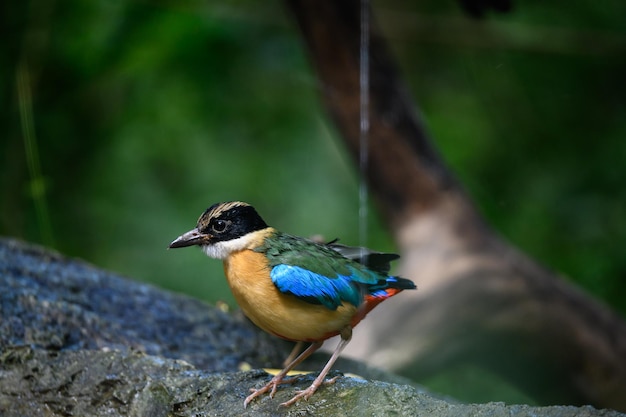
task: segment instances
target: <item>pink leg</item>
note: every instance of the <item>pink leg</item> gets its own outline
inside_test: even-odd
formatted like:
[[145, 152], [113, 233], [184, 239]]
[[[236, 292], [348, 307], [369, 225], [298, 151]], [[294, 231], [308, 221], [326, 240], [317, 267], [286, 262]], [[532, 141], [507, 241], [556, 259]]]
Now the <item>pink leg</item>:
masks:
[[[281, 404], [283, 406], [289, 406], [303, 398], [307, 401], [324, 382], [326, 376], [338, 358], [343, 349], [344, 349], [351, 339], [351, 328], [349, 328], [341, 334], [341, 340], [334, 352], [318, 376], [314, 381], [307, 389], [300, 391], [291, 399]], [[336, 378], [333, 378], [328, 382], [333, 383]]]
[[304, 351], [292, 361], [280, 372], [276, 375], [261, 389], [251, 389], [252, 393], [244, 401], [244, 409], [255, 398], [270, 391], [270, 398], [273, 398], [277, 388], [281, 383], [286, 383], [291, 381], [283, 381], [283, 379], [287, 374], [291, 370], [321, 347], [324, 342], [321, 341], [313, 343]]
[[302, 350], [303, 346], [304, 346], [304, 342], [300, 341], [298, 341], [294, 346], [291, 352], [288, 357], [287, 357], [283, 363], [283, 367], [285, 367], [289, 365], [297, 356]]

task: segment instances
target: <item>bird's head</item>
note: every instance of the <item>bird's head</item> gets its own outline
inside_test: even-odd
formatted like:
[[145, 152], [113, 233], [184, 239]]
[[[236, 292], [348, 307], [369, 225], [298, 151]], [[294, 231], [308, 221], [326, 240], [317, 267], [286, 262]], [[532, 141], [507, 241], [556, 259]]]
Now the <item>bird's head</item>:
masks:
[[169, 248], [178, 248], [197, 245], [210, 257], [220, 259], [225, 259], [232, 253], [250, 247], [259, 238], [255, 232], [269, 228], [253, 207], [243, 202], [236, 201], [215, 204], [204, 211], [198, 220], [195, 228], [183, 234], [170, 243]]

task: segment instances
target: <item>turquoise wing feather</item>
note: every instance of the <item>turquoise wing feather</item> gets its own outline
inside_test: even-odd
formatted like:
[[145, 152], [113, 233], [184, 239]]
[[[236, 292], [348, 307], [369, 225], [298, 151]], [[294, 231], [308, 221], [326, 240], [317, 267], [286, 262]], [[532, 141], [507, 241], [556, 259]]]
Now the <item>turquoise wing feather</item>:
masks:
[[266, 254], [271, 270], [271, 280], [281, 292], [291, 294], [305, 301], [316, 304], [321, 304], [330, 309], [335, 309], [345, 301], [356, 306], [361, 304], [365, 295], [386, 286], [387, 276], [371, 270], [360, 264], [343, 256], [338, 252], [325, 245], [318, 244], [305, 239], [278, 232], [267, 238], [264, 244], [255, 250]]
[[338, 275], [334, 277], [329, 277], [321, 275], [300, 267], [282, 264], [275, 266], [271, 271], [271, 279], [276, 286], [281, 292], [291, 294], [305, 301], [316, 304], [321, 304], [330, 309], [336, 309], [343, 301], [348, 302], [356, 306], [360, 305], [363, 299], [364, 289], [349, 276]]

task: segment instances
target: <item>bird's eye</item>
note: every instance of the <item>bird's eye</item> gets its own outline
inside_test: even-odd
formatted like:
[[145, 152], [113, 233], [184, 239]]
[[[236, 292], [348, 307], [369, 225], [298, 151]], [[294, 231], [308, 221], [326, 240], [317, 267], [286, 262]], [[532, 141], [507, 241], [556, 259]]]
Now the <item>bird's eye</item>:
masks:
[[212, 228], [213, 232], [217, 233], [221, 233], [224, 232], [228, 224], [226, 221], [222, 220], [217, 220], [212, 224]]

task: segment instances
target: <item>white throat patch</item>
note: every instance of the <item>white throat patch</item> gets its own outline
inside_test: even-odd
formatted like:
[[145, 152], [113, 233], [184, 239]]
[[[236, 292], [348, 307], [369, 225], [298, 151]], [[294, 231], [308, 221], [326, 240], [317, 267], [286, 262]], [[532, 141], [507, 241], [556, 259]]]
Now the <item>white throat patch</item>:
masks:
[[258, 246], [263, 241], [263, 237], [268, 231], [269, 228], [254, 232], [238, 238], [226, 241], [222, 241], [211, 245], [201, 245], [201, 250], [208, 256], [212, 258], [224, 260], [232, 253], [246, 249], [252, 249]]

